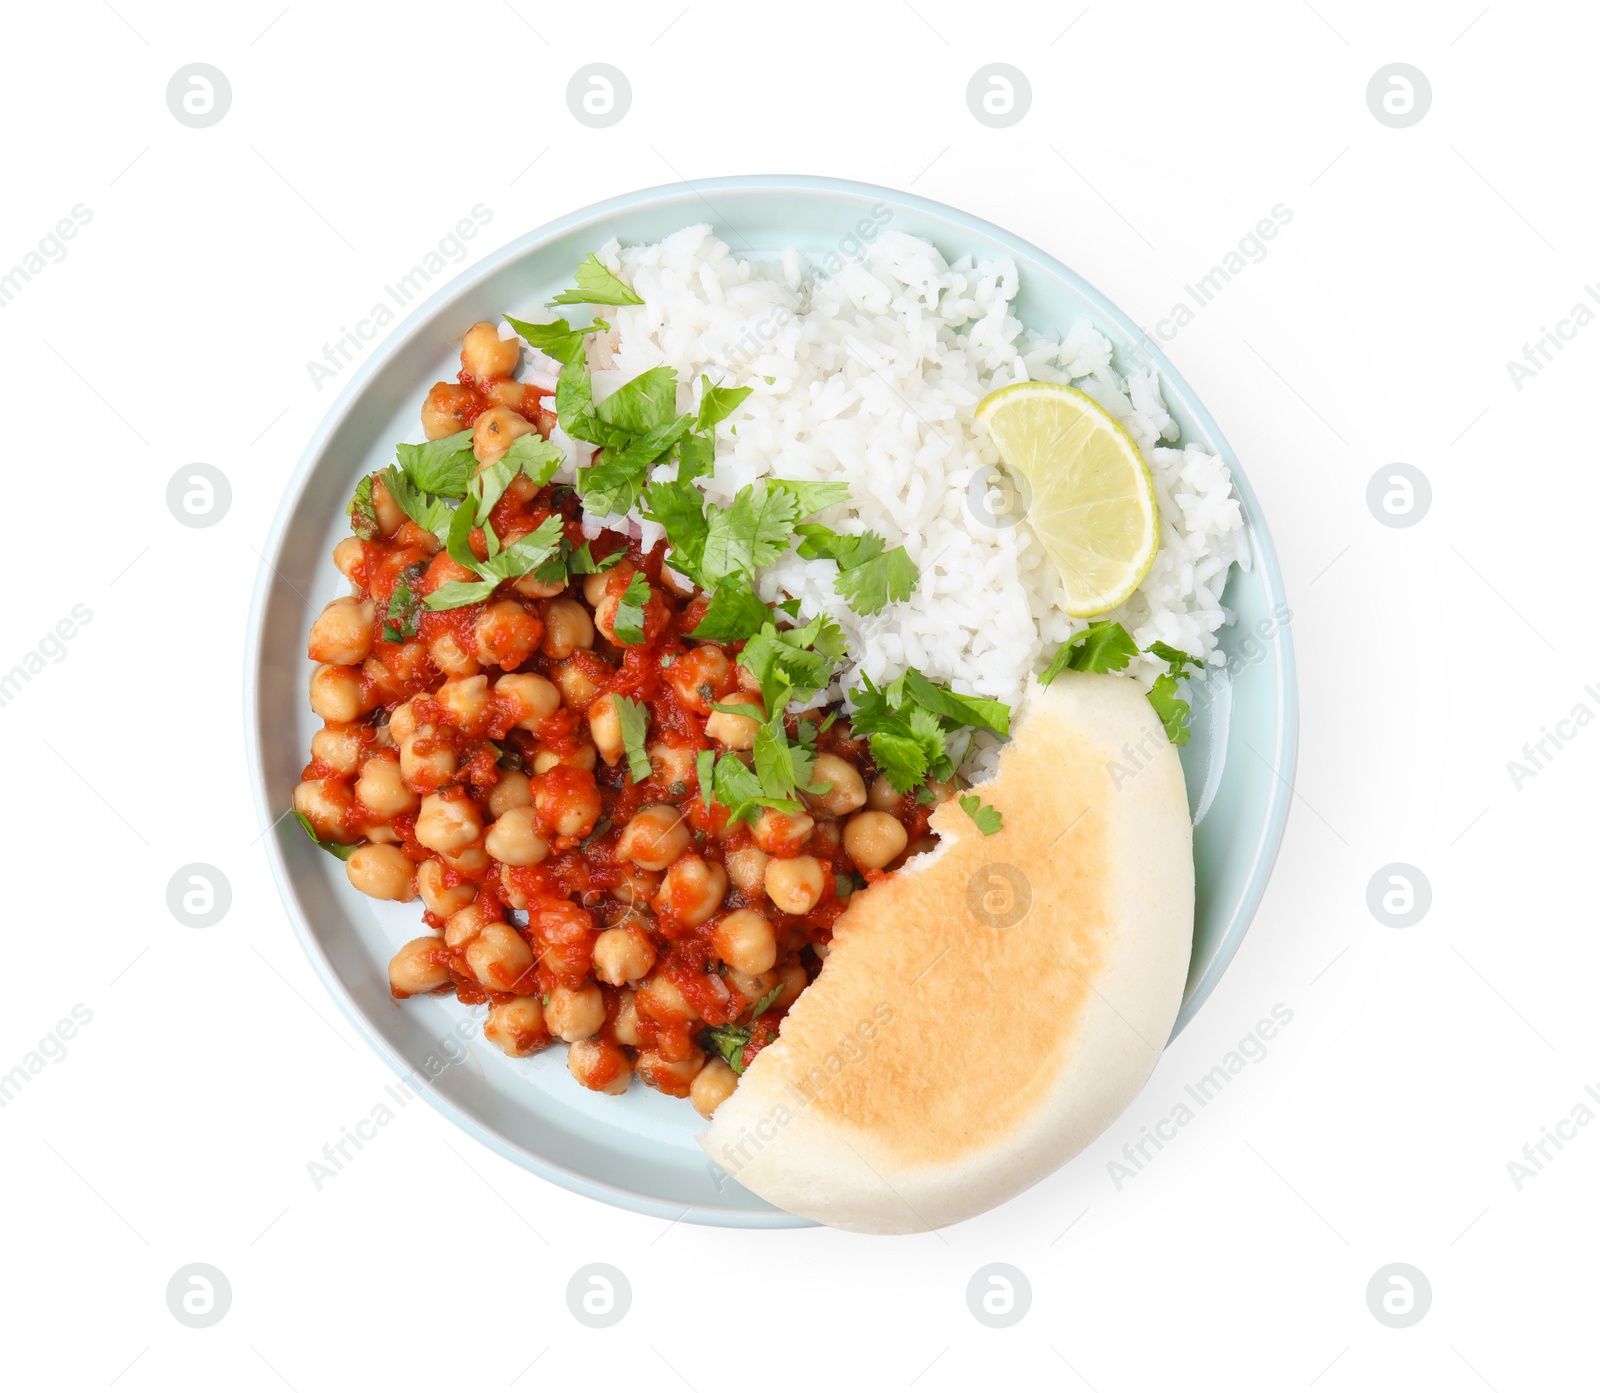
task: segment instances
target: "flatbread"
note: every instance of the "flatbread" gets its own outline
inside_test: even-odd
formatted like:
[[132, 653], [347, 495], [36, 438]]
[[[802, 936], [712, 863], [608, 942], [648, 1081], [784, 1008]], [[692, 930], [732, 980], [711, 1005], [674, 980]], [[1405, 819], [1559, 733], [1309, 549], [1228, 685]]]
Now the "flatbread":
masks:
[[941, 846], [856, 897], [838, 922], [827, 963], [699, 1138], [711, 1158], [754, 1193], [793, 1213], [846, 1229], [877, 1233], [923, 1232], [976, 1215], [1023, 1191], [1081, 1150], [1120, 1114], [1147, 1080], [1176, 1020], [1190, 957], [1194, 903], [1191, 826], [1180, 761], [1139, 685], [1125, 677], [1067, 672], [1029, 699], [993, 780], [972, 790], [1003, 814], [1003, 830], [986, 837], [952, 798], [932, 815]]

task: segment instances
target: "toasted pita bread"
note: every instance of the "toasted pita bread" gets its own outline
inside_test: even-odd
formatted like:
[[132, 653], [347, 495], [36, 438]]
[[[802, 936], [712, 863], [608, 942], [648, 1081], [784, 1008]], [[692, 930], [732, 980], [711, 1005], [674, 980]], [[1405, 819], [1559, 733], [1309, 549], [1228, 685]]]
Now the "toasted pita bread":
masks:
[[953, 799], [932, 815], [941, 846], [856, 897], [838, 923], [825, 968], [786, 1016], [778, 1039], [759, 1054], [699, 1140], [710, 1156], [742, 1184], [787, 1211], [843, 1228], [880, 1234], [924, 1231], [971, 1217], [1021, 1192], [1080, 1151], [1124, 1110], [1152, 1071], [1177, 1016], [1190, 956], [1194, 902], [1191, 826], [1180, 762], [1139, 685], [1125, 677], [1066, 673], [1030, 699], [992, 781], [974, 790], [1003, 815], [1003, 830], [986, 837]]

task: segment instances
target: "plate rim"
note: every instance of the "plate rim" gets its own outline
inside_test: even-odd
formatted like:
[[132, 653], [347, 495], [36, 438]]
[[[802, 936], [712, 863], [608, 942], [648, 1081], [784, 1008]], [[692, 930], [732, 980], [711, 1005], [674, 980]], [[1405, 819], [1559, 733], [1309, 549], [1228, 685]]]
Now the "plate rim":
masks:
[[[753, 174], [653, 185], [578, 208], [523, 233], [468, 267], [415, 307], [355, 370], [310, 436], [281, 494], [267, 537], [247, 613], [242, 714], [253, 801], [260, 825], [270, 831], [286, 813], [274, 813], [268, 800], [261, 718], [266, 609], [289, 523], [328, 443], [362, 393], [442, 304], [553, 239], [623, 212], [695, 199], [720, 220], [708, 192], [807, 194], [843, 199], [889, 199], [906, 209], [972, 229], [1015, 255], [1037, 263], [1069, 286], [1141, 349], [1230, 468], [1234, 489], [1243, 507], [1268, 603], [1288, 616], [1270, 639], [1276, 683], [1274, 778], [1247, 880], [1220, 946], [1176, 1018], [1169, 1045], [1204, 1004], [1235, 957], [1256, 914], [1282, 845], [1290, 810], [1299, 741], [1298, 687], [1293, 653], [1292, 616], [1277, 555], [1261, 507], [1235, 453], [1203, 401], [1147, 333], [1091, 283], [1046, 250], [964, 209], [882, 185], [815, 175]], [[636, 1213], [718, 1227], [765, 1230], [815, 1227], [814, 1222], [782, 1211], [725, 1210], [703, 1205], [680, 1206], [579, 1172], [513, 1142], [429, 1086], [416, 1090], [443, 1116], [492, 1150], [562, 1188]], [[361, 1037], [403, 1079], [415, 1069], [370, 1023], [330, 960], [292, 893], [290, 873], [277, 837], [263, 836], [274, 884], [297, 940], [323, 985]]]

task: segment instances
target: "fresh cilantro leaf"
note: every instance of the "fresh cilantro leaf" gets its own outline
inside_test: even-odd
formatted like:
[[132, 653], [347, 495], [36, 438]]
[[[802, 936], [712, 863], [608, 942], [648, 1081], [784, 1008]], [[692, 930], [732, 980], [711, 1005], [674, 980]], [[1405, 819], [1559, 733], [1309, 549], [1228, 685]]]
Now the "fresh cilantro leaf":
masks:
[[617, 712], [630, 773], [634, 782], [639, 783], [651, 777], [654, 769], [645, 748], [649, 719], [647, 708], [639, 701], [613, 694], [611, 700]]
[[1008, 736], [1010, 708], [1004, 703], [954, 692], [949, 686], [931, 681], [915, 668], [911, 668], [903, 675], [904, 691], [921, 706], [960, 725], [976, 726], [1004, 737]]
[[781, 490], [762, 489], [759, 493], [751, 484], [740, 489], [729, 509], [714, 508], [709, 519], [702, 563], [705, 579], [714, 581], [737, 572], [752, 576], [758, 569], [771, 564], [787, 548], [797, 514], [795, 497]]
[[597, 561], [593, 557], [589, 541], [585, 541], [578, 548], [570, 550], [565, 557], [565, 568], [568, 573], [575, 575], [599, 574], [607, 572], [626, 557], [625, 549], [615, 551]]
[[477, 570], [478, 562], [470, 544], [470, 536], [474, 523], [474, 508], [464, 503], [456, 508], [450, 516], [448, 529], [445, 538], [445, 549], [451, 560], [470, 570]]
[[502, 462], [514, 463], [539, 488], [546, 486], [566, 461], [566, 456], [561, 447], [532, 431], [515, 439], [502, 457]]
[[728, 417], [751, 393], [752, 389], [748, 387], [728, 388], [712, 384], [708, 376], [702, 375], [702, 394], [694, 429], [698, 432], [709, 434], [714, 431], [715, 426]]
[[767, 807], [786, 812], [798, 812], [801, 805], [790, 800], [771, 797], [766, 793], [758, 776], [733, 753], [725, 753], [716, 762], [712, 782], [716, 799], [729, 809], [730, 820], [755, 822], [760, 808]]
[[587, 512], [598, 516], [627, 513], [632, 510], [645, 483], [650, 466], [669, 450], [686, 428], [690, 418], [684, 416], [652, 428], [620, 448], [603, 448], [592, 466], [578, 471], [578, 487]]
[[415, 489], [407, 477], [393, 465], [383, 471], [382, 478], [384, 485], [397, 504], [410, 519], [443, 541], [451, 522], [451, 510], [440, 498], [431, 498]]
[[497, 580], [490, 579], [475, 582], [453, 581], [446, 582], [426, 597], [423, 603], [431, 612], [459, 608], [486, 600], [493, 592], [498, 584]]
[[708, 526], [704, 512], [703, 496], [694, 485], [681, 480], [652, 483], [645, 492], [645, 516], [663, 527], [672, 550], [672, 566], [693, 580], [699, 576]]
[[715, 754], [709, 749], [702, 749], [696, 753], [696, 772], [697, 780], [706, 811], [709, 813], [713, 799], [714, 767]]
[[789, 742], [785, 733], [783, 711], [785, 703], [776, 707], [770, 719], [758, 726], [752, 751], [756, 775], [766, 796], [772, 799], [790, 799], [799, 789], [812, 793], [812, 772], [813, 758], [803, 746]]
[[749, 1028], [733, 1025], [707, 1028], [704, 1034], [718, 1053], [736, 1074], [743, 1074], [745, 1067], [742, 1056], [750, 1038]]
[[608, 435], [599, 431], [595, 405], [593, 400], [591, 375], [581, 357], [564, 365], [558, 377], [554, 398], [559, 425], [566, 434], [574, 439], [596, 444], [604, 443]]
[[374, 498], [374, 478], [370, 474], [362, 478], [348, 504], [346, 511], [351, 520], [351, 531], [364, 540], [375, 540], [378, 536], [378, 523]]
[[490, 513], [510, 483], [519, 474], [519, 465], [503, 455], [500, 460], [484, 467], [474, 476], [465, 502], [474, 506], [468, 507], [463, 504], [463, 508], [479, 527], [486, 524]]
[[578, 266], [575, 273], [576, 287], [562, 292], [551, 300], [549, 304], [608, 305], [639, 305], [645, 302], [623, 282], [600, 263], [594, 254], [590, 253]]
[[296, 808], [294, 815], [306, 834], [316, 845], [343, 861], [347, 861], [360, 844], [343, 844], [319, 838], [310, 820]]
[[849, 487], [840, 483], [792, 480], [772, 478], [766, 481], [769, 488], [781, 489], [791, 494], [797, 500], [797, 517], [806, 517], [849, 499]]
[[1168, 664], [1168, 671], [1175, 679], [1185, 676], [1185, 668], [1192, 665], [1199, 671], [1203, 668], [1202, 660], [1159, 641], [1155, 641], [1145, 650]]
[[627, 381], [597, 405], [596, 414], [603, 424], [633, 436], [647, 432], [676, 419], [676, 370], [669, 366], [659, 366], [648, 370]]
[[770, 712], [780, 691], [793, 688], [793, 695], [805, 700], [828, 685], [843, 650], [843, 633], [833, 621], [825, 616], [819, 616], [802, 628], [779, 631], [769, 620], [747, 643], [740, 656], [739, 662], [761, 685], [764, 700]]
[[878, 556], [851, 567], [842, 567], [835, 581], [835, 592], [847, 600], [854, 613], [865, 616], [877, 615], [890, 601], [901, 602], [908, 600], [919, 578], [920, 572], [901, 545]]
[[686, 483], [698, 478], [710, 475], [714, 469], [714, 441], [710, 436], [689, 432], [680, 439], [677, 446], [679, 464], [677, 478], [679, 482]]
[[1188, 720], [1190, 712], [1189, 704], [1177, 696], [1178, 679], [1169, 672], [1160, 674], [1147, 696], [1162, 723], [1166, 734], [1174, 745], [1181, 746], [1187, 744], [1190, 734]]
[[984, 836], [992, 835], [1002, 829], [1002, 815], [998, 810], [982, 802], [981, 798], [974, 794], [963, 794], [958, 797], [959, 805], [969, 816]]
[[798, 553], [804, 560], [833, 559], [844, 569], [861, 565], [880, 555], [888, 544], [882, 536], [870, 531], [858, 534], [841, 534], [821, 524], [801, 524], [794, 529], [802, 539], [797, 548]]
[[591, 831], [579, 844], [579, 851], [586, 851], [601, 839], [612, 829], [613, 823], [609, 816], [602, 816]]
[[783, 991], [783, 985], [781, 982], [767, 993], [751, 1007], [748, 1013], [748, 1019], [755, 1020], [767, 1012]]
[[1042, 685], [1048, 685], [1064, 670], [1104, 673], [1122, 671], [1138, 652], [1137, 645], [1121, 624], [1115, 621], [1104, 620], [1093, 623], [1064, 643], [1039, 679]]
[[385, 613], [385, 623], [381, 636], [383, 642], [401, 642], [416, 635], [421, 598], [416, 592], [426, 568], [423, 562], [415, 562], [400, 571]]
[[559, 515], [550, 515], [532, 532], [526, 534], [475, 568], [483, 578], [498, 581], [518, 578], [534, 570], [556, 554], [564, 536], [564, 519]]
[[744, 578], [728, 578], [718, 586], [702, 619], [689, 636], [693, 638], [714, 640], [725, 643], [749, 640], [771, 621], [771, 611], [754, 593]]
[[412, 483], [422, 492], [446, 497], [459, 498], [465, 495], [476, 465], [476, 459], [471, 448], [472, 430], [466, 430], [450, 436], [420, 444], [397, 444], [396, 452], [399, 465]]
[[778, 603], [775, 608], [786, 614], [792, 619], [798, 617], [801, 604], [800, 600], [794, 596]]
[[643, 574], [637, 572], [630, 578], [628, 586], [619, 600], [612, 626], [614, 633], [621, 642], [628, 645], [642, 644], [645, 637], [644, 625], [645, 619], [644, 610], [650, 594], [649, 585]]
[[606, 330], [610, 327], [604, 320], [596, 319], [586, 328], [573, 328], [566, 319], [557, 319], [548, 323], [533, 323], [505, 315], [505, 320], [530, 345], [565, 365], [579, 361], [584, 357], [584, 338], [587, 333]]

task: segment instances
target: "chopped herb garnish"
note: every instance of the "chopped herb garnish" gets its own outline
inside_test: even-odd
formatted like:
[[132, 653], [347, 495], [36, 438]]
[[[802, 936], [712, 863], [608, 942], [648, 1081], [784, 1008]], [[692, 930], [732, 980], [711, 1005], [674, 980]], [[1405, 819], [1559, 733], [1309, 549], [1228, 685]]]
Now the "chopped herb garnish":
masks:
[[466, 430], [444, 438], [430, 441], [420, 445], [402, 443], [395, 447], [400, 468], [415, 487], [423, 493], [459, 499], [465, 495], [477, 464], [471, 445], [473, 431]]
[[395, 643], [415, 636], [421, 599], [417, 591], [426, 568], [424, 563], [416, 562], [403, 568], [398, 575], [385, 614], [385, 623], [381, 636], [381, 641]]
[[648, 710], [640, 701], [612, 694], [610, 698], [618, 715], [624, 747], [633, 781], [638, 784], [651, 777], [653, 770], [645, 745], [649, 721]]
[[385, 487], [396, 503], [411, 520], [440, 539], [444, 539], [452, 519], [451, 510], [442, 499], [429, 497], [415, 488], [405, 474], [393, 465], [383, 471], [381, 477]]
[[991, 836], [1002, 829], [1002, 815], [997, 809], [984, 803], [976, 794], [961, 794], [958, 798], [959, 805], [969, 816], [984, 836]]
[[635, 645], [645, 642], [645, 607], [650, 597], [650, 587], [643, 574], [636, 572], [631, 578], [618, 603], [612, 625], [613, 630], [618, 640], [627, 645]]
[[1188, 742], [1190, 734], [1188, 723], [1190, 711], [1189, 703], [1178, 696], [1178, 679], [1169, 672], [1158, 676], [1147, 697], [1161, 721], [1166, 734], [1174, 745], [1183, 746]]
[[[864, 676], [864, 687], [850, 691], [852, 732], [867, 735], [874, 761], [896, 789], [903, 793], [930, 778], [941, 781], [951, 778], [957, 762], [959, 733], [968, 726], [977, 725], [1001, 735], [1008, 734], [1010, 708], [1001, 703], [953, 692], [948, 686], [930, 681], [914, 668], [881, 690]], [[964, 758], [965, 746], [958, 753]]]
[[747, 387], [728, 388], [712, 384], [708, 376], [702, 375], [702, 395], [694, 426], [696, 432], [709, 435], [719, 423], [726, 419], [751, 393], [752, 389]]
[[346, 510], [351, 520], [351, 529], [356, 536], [369, 541], [377, 539], [379, 530], [374, 499], [374, 477], [368, 474], [360, 480]]
[[714, 777], [713, 768], [715, 756], [712, 750], [702, 749], [696, 753], [696, 774], [700, 792], [707, 812], [711, 809], [714, 793]]
[[706, 578], [713, 581], [739, 572], [751, 577], [759, 568], [772, 564], [788, 547], [799, 508], [793, 495], [783, 490], [746, 485], [737, 492], [733, 504], [728, 508], [711, 508], [701, 567]]
[[577, 268], [575, 274], [576, 287], [562, 292], [551, 300], [549, 304], [608, 305], [639, 305], [645, 302], [623, 282], [601, 264], [591, 252]]
[[[501, 581], [518, 578], [533, 571], [555, 555], [563, 537], [564, 520], [558, 515], [550, 516], [537, 528], [481, 562], [475, 559], [466, 543], [466, 535], [470, 530], [471, 511], [464, 503], [452, 520], [446, 547], [451, 558], [479, 575], [479, 581], [449, 581], [427, 596], [424, 602], [428, 609], [435, 611], [457, 608], [486, 600]], [[467, 522], [460, 522], [464, 513]]]
[[595, 843], [602, 838], [611, 830], [612, 822], [610, 817], [602, 816], [595, 825], [592, 831], [579, 843], [579, 850], [586, 851]]
[[848, 602], [855, 612], [864, 616], [878, 614], [890, 601], [901, 602], [909, 598], [921, 574], [902, 546], [886, 551], [886, 539], [875, 533], [841, 534], [819, 524], [802, 524], [795, 530], [803, 538], [797, 550], [803, 559], [831, 558], [841, 568], [835, 582], [835, 591]]
[[293, 814], [306, 834], [316, 845], [343, 861], [347, 861], [360, 844], [345, 844], [319, 838], [314, 827], [307, 816], [296, 809]]
[[740, 578], [727, 580], [718, 586], [702, 619], [689, 637], [729, 643], [751, 639], [771, 622], [771, 611], [754, 593], [746, 580]]
[[1041, 684], [1048, 685], [1064, 670], [1104, 673], [1122, 671], [1139, 651], [1137, 645], [1121, 624], [1115, 621], [1102, 620], [1093, 623], [1064, 643], [1040, 677]]
[[596, 319], [586, 328], [573, 328], [566, 319], [557, 319], [548, 323], [533, 323], [505, 315], [506, 322], [528, 343], [564, 365], [582, 360], [584, 353], [584, 340], [587, 333], [606, 330], [610, 327], [605, 320]]

